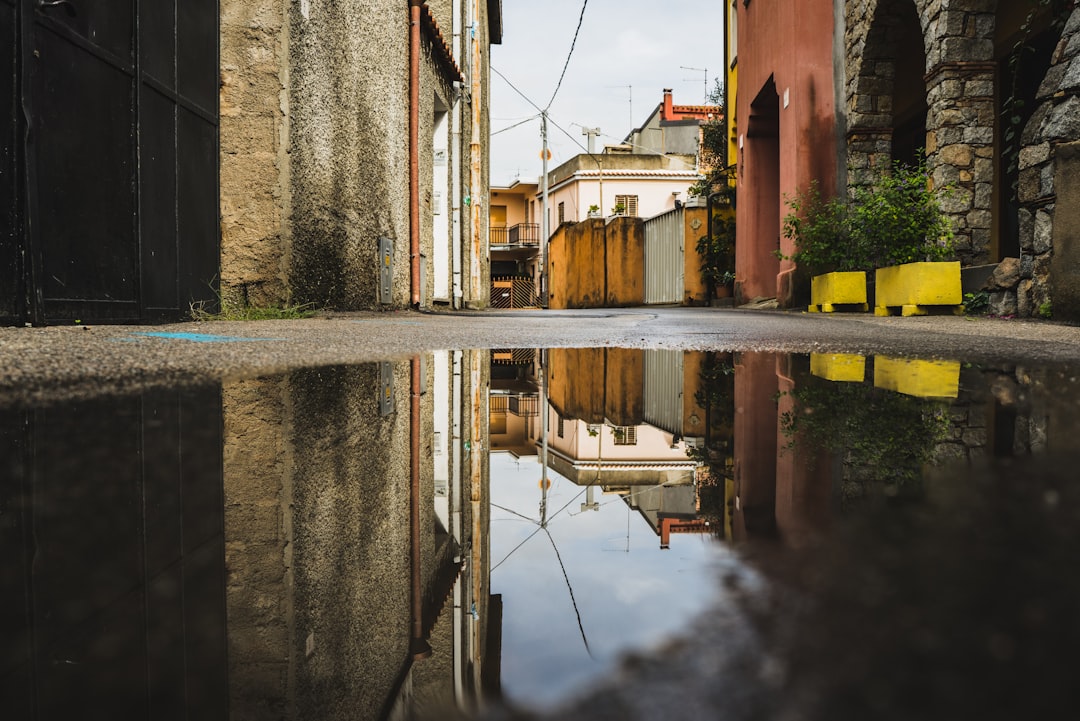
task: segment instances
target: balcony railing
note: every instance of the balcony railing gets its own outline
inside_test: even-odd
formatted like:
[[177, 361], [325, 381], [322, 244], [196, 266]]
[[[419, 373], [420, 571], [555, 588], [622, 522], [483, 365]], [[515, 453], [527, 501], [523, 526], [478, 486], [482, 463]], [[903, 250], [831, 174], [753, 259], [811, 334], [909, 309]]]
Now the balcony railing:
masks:
[[532, 223], [520, 223], [510, 227], [496, 226], [490, 228], [490, 246], [495, 247], [522, 246], [539, 246], [540, 240], [540, 229], [538, 224]]

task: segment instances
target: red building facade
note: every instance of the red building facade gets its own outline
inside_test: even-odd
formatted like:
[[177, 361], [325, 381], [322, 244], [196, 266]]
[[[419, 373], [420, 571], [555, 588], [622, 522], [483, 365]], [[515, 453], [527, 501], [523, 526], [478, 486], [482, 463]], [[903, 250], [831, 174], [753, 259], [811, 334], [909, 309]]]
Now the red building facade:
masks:
[[793, 262], [777, 258], [777, 251], [788, 257], [794, 252], [791, 241], [782, 237], [782, 219], [788, 212], [785, 200], [817, 181], [823, 193], [834, 193], [838, 185], [839, 151], [833, 54], [835, 25], [833, 0], [802, 0], [796, 4], [784, 0], [735, 0], [738, 30], [738, 95], [736, 104], [738, 197], [737, 220], [736, 295], [741, 303], [760, 297], [777, 298], [781, 307], [793, 306], [802, 279], [797, 279]]

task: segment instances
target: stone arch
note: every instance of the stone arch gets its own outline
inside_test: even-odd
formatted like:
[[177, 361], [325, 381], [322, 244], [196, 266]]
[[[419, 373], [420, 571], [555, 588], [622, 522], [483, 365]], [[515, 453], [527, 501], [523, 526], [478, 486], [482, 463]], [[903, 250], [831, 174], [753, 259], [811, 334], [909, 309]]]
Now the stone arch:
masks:
[[1019, 172], [1018, 195], [1019, 202], [1020, 280], [1017, 290], [1018, 314], [1025, 316], [1039, 315], [1051, 307], [1055, 318], [1080, 321], [1080, 9], [1073, 9], [1063, 27], [1061, 36], [1051, 57], [1051, 64], [1036, 94], [1034, 112], [1023, 131], [1018, 162]]
[[866, 183], [896, 156], [908, 156], [910, 152], [897, 153], [898, 127], [907, 134], [907, 146], [917, 142], [916, 118], [911, 115], [911, 89], [898, 86], [898, 69], [917, 67], [919, 43], [909, 36], [914, 11], [921, 35], [925, 74], [925, 154], [935, 187], [952, 189], [941, 200], [954, 225], [957, 257], [966, 264], [987, 262], [991, 241], [995, 127], [993, 41], [996, 0], [854, 0], [847, 3], [848, 139], [849, 184]]
[[[906, 112], [908, 108], [897, 108], [898, 95], [909, 99], [913, 91], [919, 104], [925, 102], [925, 90], [912, 89], [910, 84], [912, 62], [925, 64], [925, 53], [918, 53], [917, 48], [924, 48], [925, 25], [920, 24], [919, 3], [915, 0], [862, 0], [848, 4], [849, 16], [846, 31], [847, 57], [848, 154], [849, 184], [862, 185], [870, 182], [875, 173], [888, 168], [893, 157], [897, 111]], [[915, 70], [914, 78], [923, 74]]]

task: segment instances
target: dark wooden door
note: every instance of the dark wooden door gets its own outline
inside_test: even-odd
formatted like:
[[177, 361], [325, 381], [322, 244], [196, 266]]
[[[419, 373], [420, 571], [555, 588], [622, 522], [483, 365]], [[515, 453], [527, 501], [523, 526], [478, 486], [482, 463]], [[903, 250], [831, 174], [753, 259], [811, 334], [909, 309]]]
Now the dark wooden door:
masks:
[[[11, 34], [14, 87], [6, 94], [16, 106], [6, 124], [13, 129], [12, 170], [25, 166], [25, 181], [10, 190], [0, 180], [0, 191], [10, 198], [12, 238], [2, 252], [0, 316], [22, 314], [37, 323], [83, 321], [147, 321], [183, 317], [192, 301], [212, 301], [218, 269], [218, 0], [19, 0], [0, 0], [0, 13], [7, 12], [20, 31]], [[0, 37], [0, 53], [8, 50]]]
[[0, 0], [0, 323], [13, 322], [22, 315], [20, 300], [22, 289], [21, 277], [22, 273], [18, 249], [19, 232], [18, 199], [16, 194], [18, 187], [17, 145], [18, 141], [17, 50], [18, 30], [16, 0]]

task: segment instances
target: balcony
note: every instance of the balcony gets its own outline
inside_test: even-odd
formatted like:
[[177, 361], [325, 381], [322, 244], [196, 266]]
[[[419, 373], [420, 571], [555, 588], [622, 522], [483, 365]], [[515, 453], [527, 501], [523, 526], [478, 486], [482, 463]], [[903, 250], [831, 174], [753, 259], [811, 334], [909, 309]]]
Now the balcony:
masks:
[[538, 247], [540, 243], [540, 229], [539, 224], [531, 223], [520, 223], [510, 227], [496, 226], [490, 228], [490, 248], [497, 249], [528, 247]]

